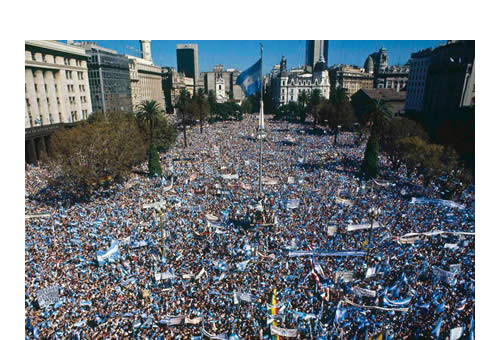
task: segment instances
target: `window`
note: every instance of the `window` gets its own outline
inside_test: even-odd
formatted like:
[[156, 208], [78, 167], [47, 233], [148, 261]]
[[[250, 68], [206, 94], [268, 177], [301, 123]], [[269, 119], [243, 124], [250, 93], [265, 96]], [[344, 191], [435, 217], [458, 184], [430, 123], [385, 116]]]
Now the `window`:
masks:
[[62, 115], [60, 111], [59, 114], [59, 122], [63, 122]]
[[35, 91], [38, 92], [38, 88], [37, 84], [34, 84]]
[[30, 106], [29, 100], [27, 97], [26, 99], [26, 103], [29, 108]]
[[47, 84], [44, 84], [44, 85], [45, 92], [49, 91], [47, 89]]
[[60, 104], [60, 100], [58, 96], [57, 99], [57, 104]]
[[53, 85], [55, 86], [55, 90], [57, 93], [58, 89], [57, 84]]

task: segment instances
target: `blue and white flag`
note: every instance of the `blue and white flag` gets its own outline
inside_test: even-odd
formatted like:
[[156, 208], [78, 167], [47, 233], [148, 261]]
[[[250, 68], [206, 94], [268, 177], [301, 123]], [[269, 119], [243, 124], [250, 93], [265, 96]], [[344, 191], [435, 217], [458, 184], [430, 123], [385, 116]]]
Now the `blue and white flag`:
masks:
[[262, 59], [259, 59], [256, 63], [246, 70], [239, 75], [235, 83], [240, 86], [244, 92], [245, 96], [249, 96], [259, 91], [261, 86], [261, 65]]
[[97, 261], [99, 265], [99, 266], [110, 260], [114, 260], [118, 258], [119, 258], [120, 254], [119, 247], [119, 241], [114, 240], [111, 244], [110, 249], [109, 247], [107, 251], [96, 251]]
[[442, 324], [443, 318], [444, 317], [440, 317], [431, 333], [432, 336], [437, 339], [438, 337], [439, 339], [440, 329]]

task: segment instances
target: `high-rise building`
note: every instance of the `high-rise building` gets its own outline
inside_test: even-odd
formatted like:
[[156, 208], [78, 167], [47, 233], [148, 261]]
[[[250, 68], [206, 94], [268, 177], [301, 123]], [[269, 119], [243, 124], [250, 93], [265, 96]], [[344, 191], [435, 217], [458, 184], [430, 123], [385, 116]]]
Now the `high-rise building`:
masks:
[[317, 62], [319, 62], [321, 56], [323, 56], [325, 64], [328, 65], [328, 40], [307, 40], [306, 43], [305, 67], [305, 70], [312, 73]]
[[198, 70], [198, 48], [197, 44], [178, 44], [176, 52], [177, 52], [177, 73], [184, 73], [185, 76], [189, 78], [198, 79], [199, 75]]
[[87, 66], [87, 56], [83, 48], [54, 41], [42, 40], [25, 40], [25, 121], [26, 161], [31, 162], [37, 162], [42, 152], [47, 152], [48, 140], [53, 131], [67, 124], [85, 119], [91, 114], [92, 109]]
[[85, 49], [86, 53], [89, 57], [88, 64], [88, 69], [90, 90], [92, 98], [92, 104], [93, 112], [132, 112], [131, 85], [129, 73], [129, 62], [127, 57], [123, 55], [119, 55], [116, 51], [98, 46], [95, 42], [76, 43]]
[[422, 111], [423, 107], [425, 87], [426, 80], [432, 53], [432, 47], [424, 50], [411, 54], [410, 69], [408, 78], [405, 111], [409, 112], [410, 111], [418, 112]]
[[436, 126], [460, 108], [475, 105], [475, 41], [453, 41], [449, 42], [445, 45], [435, 48], [432, 52], [428, 68], [426, 80], [423, 107], [423, 111], [425, 114], [425, 120], [431, 124]]

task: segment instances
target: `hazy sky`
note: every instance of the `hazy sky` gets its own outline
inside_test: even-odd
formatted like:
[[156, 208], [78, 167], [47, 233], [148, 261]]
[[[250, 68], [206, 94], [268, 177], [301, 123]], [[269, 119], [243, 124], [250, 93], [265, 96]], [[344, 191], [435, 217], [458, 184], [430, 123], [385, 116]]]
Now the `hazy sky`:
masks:
[[[198, 43], [199, 72], [211, 71], [214, 65], [223, 64], [225, 68], [234, 68], [243, 70], [251, 66], [260, 56], [259, 41], [264, 44], [264, 73], [270, 72], [272, 66], [279, 63], [283, 54], [286, 58], [288, 67], [296, 67], [305, 63], [305, 40], [269, 40], [257, 41], [245, 40], [241, 41], [219, 40], [186, 40], [182, 41], [162, 40], [153, 40], [151, 44], [153, 62], [159, 66], [172, 66], [177, 67], [176, 58], [176, 43]], [[329, 40], [329, 47], [328, 66], [335, 64], [352, 64], [362, 66], [368, 55], [378, 50], [383, 44], [387, 50], [390, 65], [406, 62], [412, 53], [425, 48], [438, 46], [446, 41], [412, 40], [407, 41], [375, 40], [366, 41], [358, 40], [351, 41], [343, 40]], [[103, 47], [114, 49], [121, 54], [138, 55], [136, 50], [126, 47], [130, 47], [140, 50], [140, 44], [138, 40], [93, 40]]]

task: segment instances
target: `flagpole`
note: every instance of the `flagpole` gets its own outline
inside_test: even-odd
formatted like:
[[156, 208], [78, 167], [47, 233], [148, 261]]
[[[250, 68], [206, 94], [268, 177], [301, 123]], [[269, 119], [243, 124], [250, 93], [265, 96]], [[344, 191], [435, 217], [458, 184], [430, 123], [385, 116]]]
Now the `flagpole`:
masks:
[[258, 131], [259, 145], [259, 195], [261, 198], [262, 194], [262, 139], [264, 138], [263, 133], [264, 135], [263, 127], [264, 129], [263, 122], [263, 67], [263, 46], [261, 42], [260, 46], [261, 50], [261, 68], [260, 72], [261, 90], [260, 106], [259, 123]]

